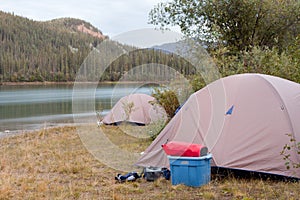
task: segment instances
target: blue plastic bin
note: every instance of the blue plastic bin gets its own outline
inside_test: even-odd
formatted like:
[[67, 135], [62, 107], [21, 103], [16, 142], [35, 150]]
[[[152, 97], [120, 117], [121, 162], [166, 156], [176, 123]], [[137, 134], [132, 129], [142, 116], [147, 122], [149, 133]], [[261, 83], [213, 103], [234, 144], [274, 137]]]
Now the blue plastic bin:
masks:
[[171, 177], [172, 185], [183, 184], [188, 185], [186, 186], [198, 187], [205, 184], [209, 183], [211, 175], [211, 166], [210, 164], [212, 156], [211, 154], [206, 155], [208, 156], [196, 157], [184, 157], [168, 156], [170, 164]]

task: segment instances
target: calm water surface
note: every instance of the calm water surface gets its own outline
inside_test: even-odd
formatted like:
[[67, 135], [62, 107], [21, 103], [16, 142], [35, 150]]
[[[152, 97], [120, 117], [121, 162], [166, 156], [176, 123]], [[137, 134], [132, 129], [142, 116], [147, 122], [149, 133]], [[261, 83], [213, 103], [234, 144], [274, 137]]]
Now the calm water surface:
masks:
[[[67, 85], [62, 84], [58, 85], [27, 85], [21, 86], [0, 86], [0, 133], [16, 130], [28, 130], [64, 124], [73, 123], [72, 103], [73, 85]], [[132, 92], [151, 94], [152, 90], [151, 86], [141, 86], [133, 84], [124, 84], [117, 86], [113, 84], [102, 84], [97, 87], [95, 91], [95, 111], [101, 111], [102, 116], [108, 112], [118, 99]], [[87, 115], [87, 113], [82, 113], [82, 115]], [[84, 91], [82, 91], [84, 96]]]

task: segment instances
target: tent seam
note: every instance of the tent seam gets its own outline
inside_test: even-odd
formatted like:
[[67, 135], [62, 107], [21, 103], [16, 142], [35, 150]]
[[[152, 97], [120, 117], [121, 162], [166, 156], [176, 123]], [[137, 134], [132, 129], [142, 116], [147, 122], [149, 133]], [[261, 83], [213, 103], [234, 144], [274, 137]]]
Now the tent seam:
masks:
[[287, 106], [286, 106], [285, 102], [279, 93], [276, 87], [268, 80], [264, 77], [258, 74], [258, 77], [265, 81], [272, 89], [273, 87], [273, 91], [275, 91], [275, 95], [279, 97], [278, 98], [282, 101], [281, 102], [286, 110], [286, 114], [284, 115], [288, 118], [290, 129], [291, 127], [293, 138], [295, 135], [294, 128], [290, 117], [289, 115], [289, 111]]

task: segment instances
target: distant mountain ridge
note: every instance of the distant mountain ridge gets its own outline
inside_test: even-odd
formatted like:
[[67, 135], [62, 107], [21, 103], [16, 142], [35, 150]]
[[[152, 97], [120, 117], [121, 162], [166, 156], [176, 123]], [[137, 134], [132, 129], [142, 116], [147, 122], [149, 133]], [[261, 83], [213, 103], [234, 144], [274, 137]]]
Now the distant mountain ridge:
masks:
[[22, 81], [74, 81], [76, 72], [89, 52], [108, 36], [103, 35], [101, 31], [89, 23], [83, 20], [71, 18], [61, 18], [43, 22], [31, 20], [27, 18], [22, 17], [0, 11], [0, 81], [11, 81], [15, 82]]
[[55, 19], [48, 21], [45, 22], [47, 23], [51, 23], [56, 25], [57, 26], [64, 27], [72, 31], [85, 33], [97, 38], [102, 39], [106, 39], [108, 36], [103, 35], [102, 31], [101, 31], [89, 23], [83, 20], [72, 18], [57, 18], [59, 19]]

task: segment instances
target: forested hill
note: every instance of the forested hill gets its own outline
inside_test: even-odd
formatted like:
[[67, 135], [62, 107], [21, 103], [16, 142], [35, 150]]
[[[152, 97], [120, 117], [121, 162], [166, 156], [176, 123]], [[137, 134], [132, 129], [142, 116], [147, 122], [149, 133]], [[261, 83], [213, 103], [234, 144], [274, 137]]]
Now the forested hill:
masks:
[[71, 81], [75, 79], [76, 72], [91, 49], [101, 42], [105, 37], [100, 30], [94, 27], [89, 23], [82, 20], [70, 18], [64, 18], [43, 22], [36, 21], [0, 11], [0, 82], [9, 81], [17, 82], [20, 81]]

